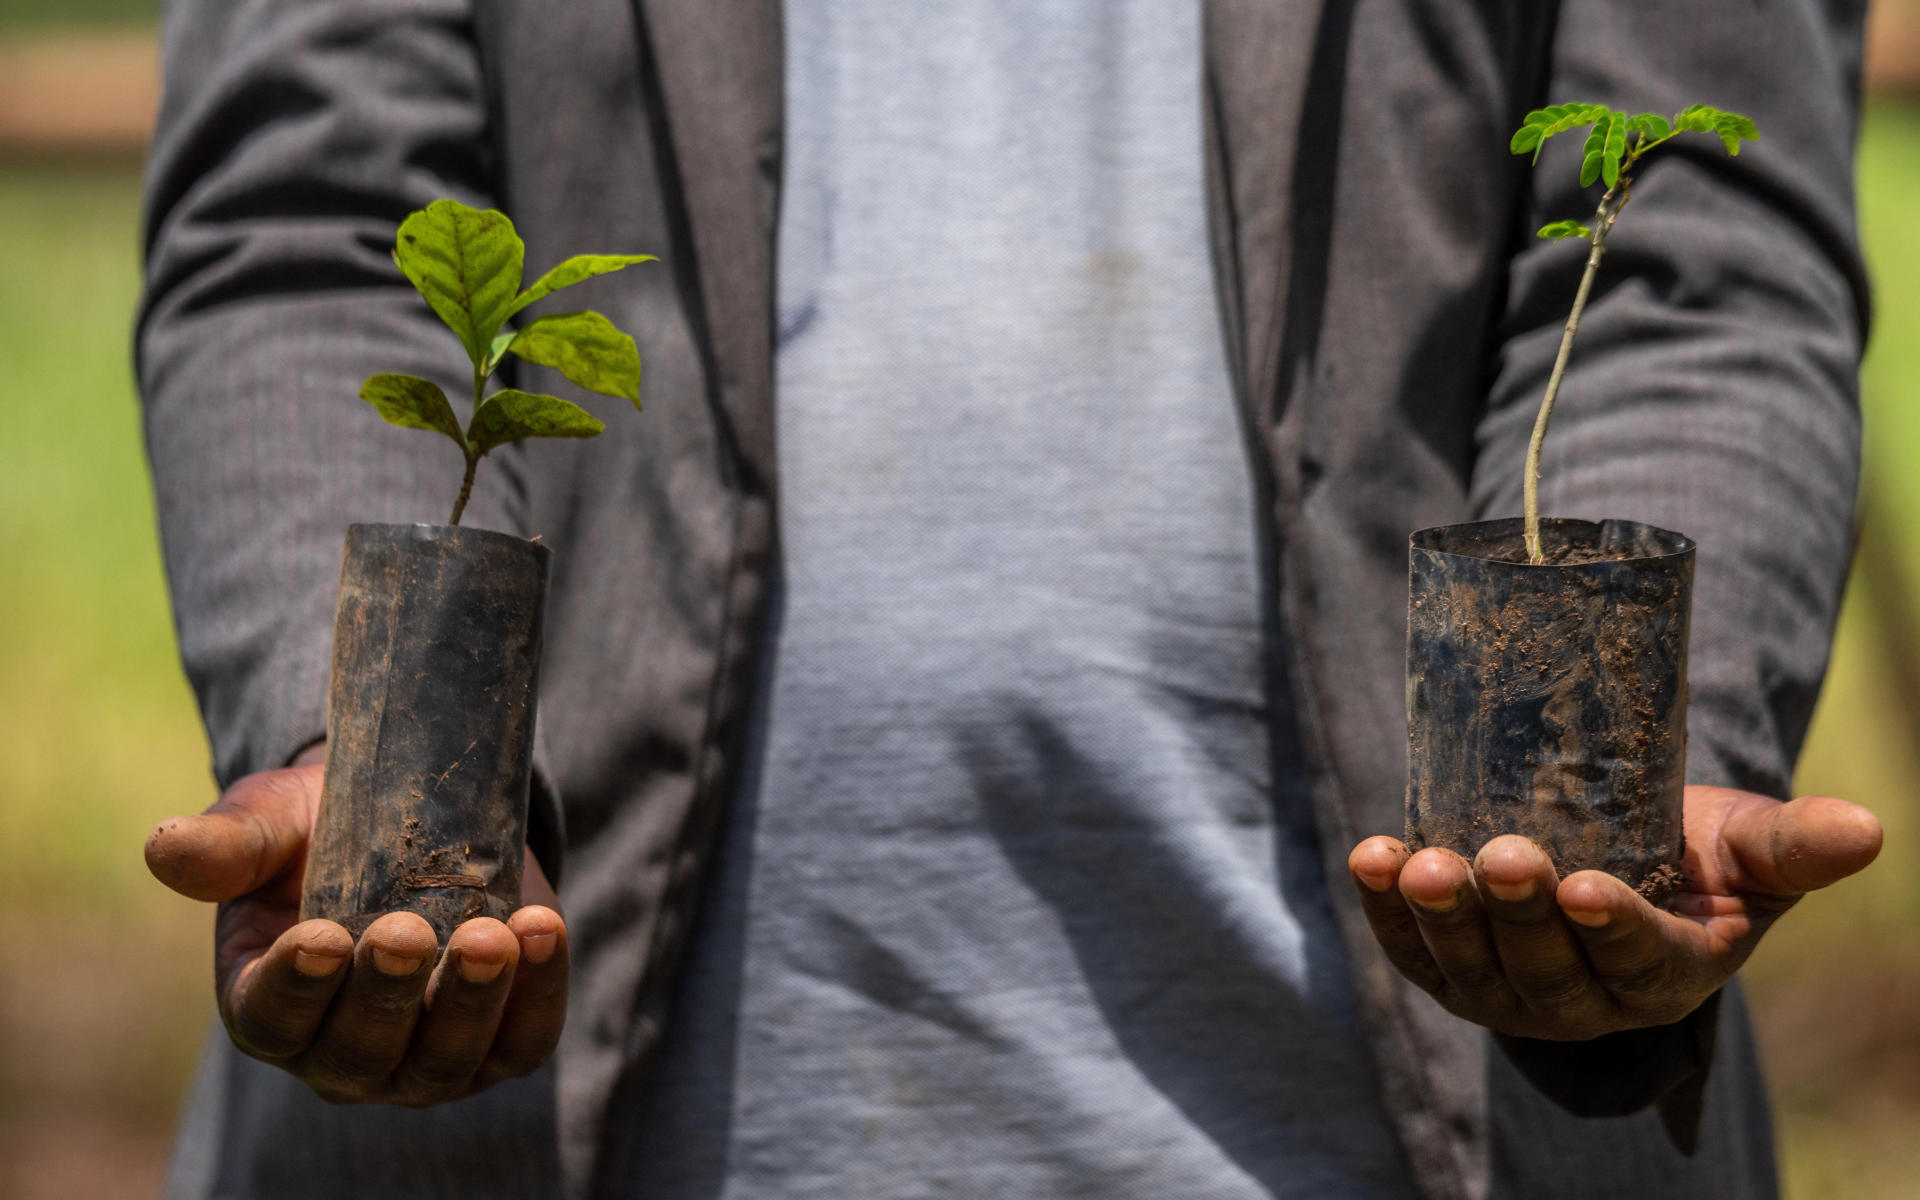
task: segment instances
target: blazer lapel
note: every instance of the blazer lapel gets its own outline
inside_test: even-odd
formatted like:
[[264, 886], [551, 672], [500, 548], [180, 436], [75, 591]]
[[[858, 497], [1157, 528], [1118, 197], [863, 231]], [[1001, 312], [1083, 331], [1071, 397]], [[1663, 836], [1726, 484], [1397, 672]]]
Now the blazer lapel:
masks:
[[676, 265], [694, 294], [689, 314], [707, 362], [710, 384], [736, 451], [742, 491], [771, 497], [775, 479], [774, 427], [772, 407], [775, 243], [781, 170], [783, 82], [780, 0], [633, 0], [642, 43], [644, 85], [675, 179], [665, 189], [684, 203], [679, 220], [692, 261]]
[[1370, 744], [1329, 717], [1352, 709], [1328, 704], [1313, 682], [1328, 676], [1299, 664], [1351, 662], [1322, 623], [1301, 618], [1319, 527], [1303, 496], [1304, 428], [1316, 420], [1314, 380], [1336, 223], [1336, 188], [1357, 0], [1209, 0], [1205, 9], [1207, 152], [1214, 256], [1226, 334], [1267, 514], [1274, 633], [1293, 669], [1290, 679], [1327, 867], [1359, 1006], [1383, 1082], [1383, 1098], [1417, 1185], [1432, 1200], [1458, 1200], [1485, 1195], [1487, 1176], [1483, 1038], [1468, 1031], [1388, 966], [1352, 896], [1343, 888], [1345, 853], [1354, 840], [1354, 781], [1370, 778], [1350, 762], [1355, 746]]

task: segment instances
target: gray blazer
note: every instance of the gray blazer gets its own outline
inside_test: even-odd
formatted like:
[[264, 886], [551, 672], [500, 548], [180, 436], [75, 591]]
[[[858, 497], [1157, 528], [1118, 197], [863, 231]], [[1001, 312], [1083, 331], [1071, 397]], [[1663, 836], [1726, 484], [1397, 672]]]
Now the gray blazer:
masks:
[[[535, 850], [559, 874], [578, 957], [574, 1009], [553, 1070], [433, 1113], [331, 1109], [216, 1042], [183, 1139], [175, 1195], [547, 1195], [588, 1195], [653, 1058], [706, 855], [736, 776], [777, 544], [771, 372], [772, 250], [782, 171], [778, 0], [580, 0], [544, 5], [433, 0], [176, 0], [167, 7], [165, 95], [149, 173], [147, 286], [136, 335], [146, 426], [183, 657], [204, 711], [219, 782], [282, 763], [321, 734], [341, 531], [351, 521], [437, 520], [447, 506], [452, 454], [383, 427], [353, 396], [373, 370], [465, 378], [458, 351], [386, 258], [395, 223], [440, 194], [510, 211], [537, 267], [582, 250], [659, 252], [666, 267], [587, 285], [586, 303], [636, 332], [647, 367], [647, 414], [592, 441], [507, 449], [481, 473], [471, 523], [542, 535], [555, 548]], [[1689, 532], [1699, 543], [1689, 777], [1783, 795], [1821, 676], [1847, 555], [1857, 464], [1856, 370], [1868, 308], [1850, 196], [1862, 4], [1856, 0], [1372, 0], [1210, 0], [1206, 7], [1211, 207], [1220, 302], [1268, 522], [1271, 631], [1285, 649], [1331, 879], [1355, 840], [1403, 824], [1405, 535], [1422, 526], [1517, 511], [1523, 446], [1577, 275], [1579, 248], [1532, 241], [1533, 226], [1588, 210], [1561, 145], [1533, 172], [1504, 145], [1527, 108], [1570, 97], [1669, 111], [1700, 99], [1753, 114], [1765, 139], [1735, 160], [1709, 145], [1677, 144], [1646, 171], [1588, 312], [1545, 463], [1546, 506], [1557, 515], [1630, 517]], [[1446, 1014], [1387, 967], [1345, 887], [1333, 893], [1384, 1097], [1414, 1174], [1430, 1197], [1534, 1196], [1548, 1179], [1592, 1180], [1592, 1195], [1769, 1195], [1773, 1187], [1764, 1104], [1736, 994], [1677, 1025], [1568, 1046], [1496, 1040]]]

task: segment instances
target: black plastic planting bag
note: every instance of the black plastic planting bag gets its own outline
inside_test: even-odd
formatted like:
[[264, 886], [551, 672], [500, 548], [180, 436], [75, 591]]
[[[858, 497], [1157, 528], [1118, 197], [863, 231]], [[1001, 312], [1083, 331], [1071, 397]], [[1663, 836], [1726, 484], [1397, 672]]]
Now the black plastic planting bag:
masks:
[[505, 919], [520, 903], [542, 629], [550, 554], [544, 546], [504, 533], [450, 526], [358, 524], [347, 535], [335, 628], [325, 784], [306, 870], [301, 917], [338, 920], [357, 936], [377, 917], [394, 909], [415, 911], [431, 922], [442, 945], [463, 920], [482, 915]]
[[1532, 838], [1550, 854], [1561, 876], [1590, 867], [1616, 875], [1658, 904], [1680, 884], [1687, 688], [1686, 667], [1694, 543], [1680, 534], [1628, 521], [1542, 520], [1543, 565], [1527, 564], [1521, 519], [1423, 529], [1411, 538], [1407, 687], [1409, 722], [1408, 846], [1444, 846], [1470, 859], [1490, 838], [1511, 832]]

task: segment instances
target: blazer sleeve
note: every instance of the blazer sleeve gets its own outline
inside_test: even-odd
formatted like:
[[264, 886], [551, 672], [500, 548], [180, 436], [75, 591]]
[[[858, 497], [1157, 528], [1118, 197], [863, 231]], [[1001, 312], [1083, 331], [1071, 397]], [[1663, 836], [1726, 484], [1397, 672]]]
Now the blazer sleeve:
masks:
[[[1690, 655], [1688, 779], [1784, 797], [1821, 681], [1849, 555], [1859, 460], [1858, 369], [1869, 313], [1867, 283], [1855, 233], [1852, 186], [1864, 4], [1855, 0], [1705, 0], [1697, 4], [1567, 2], [1560, 6], [1551, 62], [1527, 108], [1573, 99], [1670, 114], [1695, 101], [1752, 115], [1762, 136], [1731, 158], [1711, 134], [1685, 134], [1649, 155], [1613, 233], [1578, 334], [1542, 458], [1542, 513], [1641, 520], [1689, 534], [1698, 544]], [[1502, 516], [1520, 511], [1522, 459], [1588, 248], [1584, 242], [1539, 242], [1532, 231], [1551, 219], [1592, 216], [1599, 190], [1578, 188], [1579, 137], [1561, 137], [1532, 169], [1516, 157], [1516, 186], [1525, 189], [1488, 409], [1480, 426], [1472, 497], [1478, 513]], [[1628, 1112], [1659, 1100], [1681, 1126], [1711, 1060], [1713, 1004], [1674, 1027], [1623, 1034], [1582, 1047], [1501, 1040], [1528, 1078], [1565, 1105]]]
[[[389, 427], [356, 395], [368, 374], [405, 371], [436, 379], [462, 411], [472, 375], [459, 346], [389, 260], [395, 229], [405, 214], [445, 195], [482, 208], [492, 203], [485, 87], [465, 0], [392, 0], [376, 5], [330, 0], [177, 0], [165, 7], [163, 96], [146, 179], [145, 284], [135, 330], [135, 356], [164, 553], [184, 665], [201, 707], [221, 787], [252, 771], [280, 766], [324, 735], [333, 610], [345, 527], [355, 521], [444, 521], [458, 490], [462, 461], [442, 437]], [[510, 447], [487, 459], [469, 508], [471, 524], [524, 533], [524, 487]], [[538, 765], [531, 840], [550, 875], [558, 872], [559, 804]]]

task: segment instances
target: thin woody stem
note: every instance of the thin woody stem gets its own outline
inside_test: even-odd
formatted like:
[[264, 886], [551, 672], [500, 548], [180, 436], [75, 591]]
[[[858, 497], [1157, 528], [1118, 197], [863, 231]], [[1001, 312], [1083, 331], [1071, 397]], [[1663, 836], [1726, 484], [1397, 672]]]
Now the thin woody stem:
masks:
[[[469, 500], [480, 455], [475, 452], [471, 438], [471, 424], [470, 420], [465, 449], [465, 471], [461, 489], [447, 524], [457, 526]], [[477, 416], [481, 403], [486, 374], [476, 365], [474, 380], [473, 413]]]
[[1538, 479], [1541, 452], [1552, 412], [1596, 273], [1605, 251], [1604, 241], [1620, 211], [1630, 198], [1630, 180], [1623, 171], [1615, 188], [1608, 189], [1596, 211], [1590, 252], [1532, 432], [1525, 461], [1523, 490], [1524, 494], [1525, 542], [1529, 563], [1537, 566], [1545, 561], [1539, 532]]
[[466, 459], [465, 472], [460, 492], [447, 524], [457, 526], [469, 500], [479, 457], [469, 450]]

